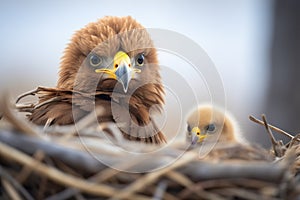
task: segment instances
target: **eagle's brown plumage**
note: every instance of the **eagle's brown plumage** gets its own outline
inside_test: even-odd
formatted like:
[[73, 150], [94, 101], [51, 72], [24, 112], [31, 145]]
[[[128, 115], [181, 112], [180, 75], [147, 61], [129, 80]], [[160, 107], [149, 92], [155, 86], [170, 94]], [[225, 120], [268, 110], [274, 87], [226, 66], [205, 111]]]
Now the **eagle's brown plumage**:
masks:
[[[62, 125], [72, 124], [86, 115], [94, 109], [94, 106], [102, 106], [105, 110], [103, 114], [97, 118], [99, 122], [106, 122], [111, 121], [121, 125], [120, 129], [126, 139], [141, 141], [152, 143], [160, 143], [165, 142], [165, 138], [162, 132], [159, 131], [151, 117], [149, 109], [155, 108], [159, 111], [164, 103], [164, 91], [161, 81], [156, 50], [150, 37], [146, 30], [140, 24], [130, 17], [105, 17], [97, 21], [89, 24], [75, 33], [66, 49], [62, 58], [57, 86], [57, 90], [65, 92], [45, 91], [40, 96], [39, 103], [47, 102], [32, 110], [29, 119], [33, 122], [39, 125], [45, 125], [46, 123]], [[91, 66], [91, 55], [97, 55], [101, 60], [101, 65], [96, 68], [105, 68], [112, 65], [115, 54], [120, 51], [125, 52], [129, 57], [133, 65], [129, 65], [131, 69], [135, 69], [137, 72], [129, 82], [128, 91], [123, 91], [120, 82], [105, 73], [96, 73], [96, 69]], [[142, 66], [137, 66], [137, 56], [144, 55], [144, 62]], [[74, 93], [74, 91], [86, 94], [93, 94], [91, 98], [86, 98]], [[54, 101], [47, 103], [50, 98], [58, 98]], [[130, 117], [126, 116], [126, 112], [129, 108]]]

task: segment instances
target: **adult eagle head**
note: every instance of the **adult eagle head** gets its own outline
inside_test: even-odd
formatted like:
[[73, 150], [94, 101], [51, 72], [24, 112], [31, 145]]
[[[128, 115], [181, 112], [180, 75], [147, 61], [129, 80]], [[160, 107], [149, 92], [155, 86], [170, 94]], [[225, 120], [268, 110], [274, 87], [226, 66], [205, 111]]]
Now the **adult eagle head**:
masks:
[[74, 89], [78, 90], [89, 91], [94, 89], [99, 90], [112, 91], [115, 87], [118, 81], [121, 85], [124, 93], [128, 93], [132, 89], [149, 84], [155, 87], [156, 91], [149, 91], [153, 95], [158, 95], [158, 103], [162, 104], [163, 89], [159, 72], [157, 53], [149, 34], [144, 27], [137, 22], [131, 17], [105, 17], [96, 22], [90, 23], [85, 27], [75, 33], [71, 41], [65, 51], [62, 59], [57, 87], [67, 89]]
[[67, 47], [62, 58], [57, 86], [59, 90], [77, 91], [85, 93], [93, 93], [106, 92], [102, 95], [95, 95], [94, 102], [90, 102], [85, 99], [80, 100], [68, 99], [62, 95], [59, 101], [51, 102], [47, 101], [47, 99], [58, 93], [54, 93], [46, 96], [40, 97], [40, 102], [47, 102], [34, 109], [29, 117], [33, 122], [41, 125], [46, 124], [50, 125], [57, 124], [62, 125], [75, 123], [76, 120], [80, 119], [90, 112], [94, 108], [86, 104], [102, 106], [105, 110], [101, 116], [98, 116], [98, 121], [103, 122], [111, 121], [116, 122], [126, 139], [141, 141], [152, 143], [160, 143], [165, 142], [165, 138], [155, 124], [150, 114], [152, 110], [161, 110], [164, 103], [164, 90], [161, 81], [157, 56], [157, 52], [154, 46], [149, 34], [144, 27], [137, 22], [131, 17], [105, 17], [95, 22], [90, 23], [75, 33]]

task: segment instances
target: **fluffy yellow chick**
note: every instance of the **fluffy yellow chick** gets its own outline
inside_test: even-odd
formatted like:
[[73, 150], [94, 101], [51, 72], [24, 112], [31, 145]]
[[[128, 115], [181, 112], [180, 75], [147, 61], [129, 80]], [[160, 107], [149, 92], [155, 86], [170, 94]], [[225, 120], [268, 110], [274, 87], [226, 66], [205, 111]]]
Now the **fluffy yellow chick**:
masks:
[[187, 129], [186, 136], [187, 142], [192, 145], [201, 144], [205, 141], [210, 140], [208, 141], [227, 142], [240, 142], [244, 141], [239, 130], [236, 120], [232, 117], [226, 112], [214, 106], [208, 105], [202, 105], [195, 109], [188, 115], [187, 122]]

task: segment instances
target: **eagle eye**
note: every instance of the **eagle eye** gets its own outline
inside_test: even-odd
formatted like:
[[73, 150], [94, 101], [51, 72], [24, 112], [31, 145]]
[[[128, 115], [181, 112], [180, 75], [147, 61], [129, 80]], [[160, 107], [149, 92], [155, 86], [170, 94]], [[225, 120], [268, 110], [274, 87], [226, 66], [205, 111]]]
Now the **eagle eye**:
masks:
[[145, 58], [143, 53], [139, 54], [138, 54], [136, 58], [136, 62], [138, 66], [143, 66], [144, 62], [144, 60]]
[[210, 124], [206, 126], [205, 129], [207, 132], [214, 132], [216, 130], [216, 126], [214, 124]]
[[94, 54], [90, 56], [90, 65], [94, 67], [98, 67], [102, 62], [102, 58], [97, 55]]

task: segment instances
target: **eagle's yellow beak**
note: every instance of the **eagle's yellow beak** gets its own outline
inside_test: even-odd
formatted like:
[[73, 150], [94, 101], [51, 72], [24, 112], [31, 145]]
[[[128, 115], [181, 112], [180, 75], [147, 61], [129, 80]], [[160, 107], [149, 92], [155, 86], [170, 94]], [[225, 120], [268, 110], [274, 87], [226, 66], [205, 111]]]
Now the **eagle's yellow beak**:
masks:
[[194, 127], [191, 131], [193, 139], [192, 137], [192, 144], [194, 144], [202, 142], [207, 136], [207, 134], [201, 134], [201, 130], [197, 127]]
[[124, 52], [122, 51], [120, 51], [116, 53], [113, 60], [113, 68], [111, 69], [107, 68], [101, 69], [96, 69], [95, 71], [96, 73], [100, 73], [102, 72], [107, 74], [110, 75], [110, 78], [113, 78], [117, 80], [122, 84], [124, 92], [126, 93], [128, 89], [129, 83], [135, 73], [139, 73], [140, 71], [141, 70], [132, 68], [131, 63], [130, 57]]

